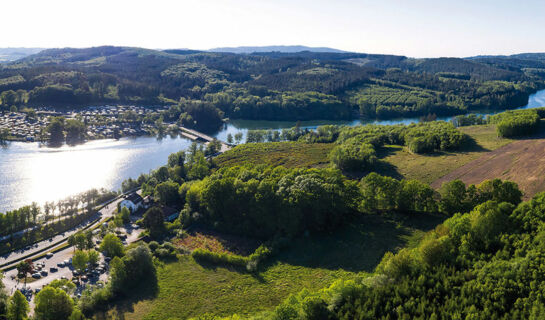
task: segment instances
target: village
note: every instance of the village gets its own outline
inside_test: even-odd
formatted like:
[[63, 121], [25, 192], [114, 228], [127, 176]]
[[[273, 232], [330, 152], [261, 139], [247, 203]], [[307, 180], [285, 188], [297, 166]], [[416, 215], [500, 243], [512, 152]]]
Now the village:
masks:
[[117, 138], [127, 136], [133, 136], [152, 135], [155, 131], [155, 123], [145, 123], [142, 119], [148, 115], [152, 115], [167, 109], [167, 107], [118, 106], [107, 106], [91, 106], [79, 111], [60, 111], [45, 107], [40, 107], [35, 109], [30, 112], [26, 111], [4, 112], [0, 112], [0, 132], [7, 132], [7, 140], [32, 142], [37, 141], [42, 141], [47, 139], [45, 129], [50, 122], [50, 117], [63, 117], [66, 119], [75, 119], [84, 123], [87, 129], [86, 133], [89, 140], [108, 138]]

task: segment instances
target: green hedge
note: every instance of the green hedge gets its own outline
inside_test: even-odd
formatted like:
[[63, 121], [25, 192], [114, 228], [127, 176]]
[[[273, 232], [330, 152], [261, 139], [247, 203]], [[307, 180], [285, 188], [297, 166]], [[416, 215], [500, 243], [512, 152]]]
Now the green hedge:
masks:
[[288, 240], [284, 238], [280, 238], [261, 245], [249, 256], [243, 256], [235, 254], [222, 252], [220, 253], [200, 248], [196, 249], [192, 252], [192, 256], [197, 262], [202, 263], [204, 262], [221, 265], [230, 265], [236, 267], [241, 267], [251, 272], [256, 271], [260, 264], [265, 260], [277, 252], [278, 250], [286, 245]]
[[521, 110], [519, 111], [508, 111], [490, 117], [489, 122], [497, 125], [497, 131], [499, 136], [504, 137], [512, 137], [528, 135], [535, 133], [539, 126], [540, 116], [539, 114], [544, 113], [540, 109], [538, 115], [538, 110]]

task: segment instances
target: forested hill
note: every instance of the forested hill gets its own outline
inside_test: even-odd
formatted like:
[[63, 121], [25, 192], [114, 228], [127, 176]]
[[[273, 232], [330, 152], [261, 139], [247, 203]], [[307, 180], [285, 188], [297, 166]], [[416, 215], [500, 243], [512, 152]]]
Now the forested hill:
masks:
[[243, 54], [249, 54], [257, 52], [278, 52], [295, 53], [304, 51], [319, 52], [326, 52], [341, 53], [346, 51], [341, 50], [332, 48], [324, 47], [310, 47], [298, 45], [285, 46], [284, 44], [279, 46], [250, 46], [228, 47], [213, 48], [207, 51], [214, 52], [223, 52]]
[[545, 63], [542, 55], [523, 55], [511, 58], [462, 58], [413, 59], [402, 56], [338, 52], [258, 52], [250, 54], [241, 54], [185, 50], [169, 50], [161, 51], [139, 48], [105, 46], [85, 49], [49, 49], [13, 62], [0, 65], [0, 108], [7, 111], [14, 106], [65, 106], [73, 108], [101, 103], [162, 104], [179, 104], [183, 111], [191, 104], [191, 110], [206, 110], [205, 115], [235, 118], [276, 120], [349, 119], [358, 116], [388, 118], [402, 116], [449, 115], [465, 113], [473, 109], [493, 108], [500, 109], [525, 105], [528, 95], [545, 86]]

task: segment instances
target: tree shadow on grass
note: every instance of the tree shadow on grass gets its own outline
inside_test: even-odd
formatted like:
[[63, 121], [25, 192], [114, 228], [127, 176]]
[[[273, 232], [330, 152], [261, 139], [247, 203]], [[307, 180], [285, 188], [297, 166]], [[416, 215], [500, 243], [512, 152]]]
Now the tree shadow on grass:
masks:
[[398, 171], [397, 167], [390, 163], [382, 160], [378, 160], [372, 171], [384, 176], [388, 176], [399, 180], [404, 178], [402, 174]]
[[382, 160], [378, 160], [375, 164], [371, 170], [365, 171], [343, 171], [343, 174], [350, 179], [359, 180], [367, 175], [372, 172], [375, 172], [381, 175], [388, 176], [397, 179], [402, 179], [404, 178], [397, 169], [397, 167], [388, 162]]
[[389, 213], [382, 215], [370, 215], [364, 216], [331, 234], [317, 235], [295, 239], [289, 247], [284, 249], [261, 266], [260, 270], [265, 270], [279, 262], [287, 264], [312, 268], [322, 268], [332, 270], [342, 269], [347, 271], [356, 272], [362, 271], [373, 272], [385, 253], [389, 251], [394, 252], [406, 246], [412, 237], [416, 234], [431, 230], [444, 220], [444, 216], [422, 214], [414, 215]]
[[[229, 271], [244, 274], [248, 274], [261, 283], [265, 283], [266, 281], [259, 272], [259, 270], [253, 271], [248, 270], [246, 266], [239, 266], [226, 263], [215, 263], [199, 259], [195, 259], [195, 262], [205, 269], [214, 271], [220, 268], [225, 269]], [[261, 270], [261, 266], [259, 269]]]
[[481, 152], [492, 151], [488, 149], [477, 143], [477, 142], [474, 138], [470, 136], [466, 136], [466, 141], [463, 146], [463, 147], [458, 150], [458, 152]]
[[94, 314], [94, 319], [100, 320], [113, 319], [117, 319], [121, 320], [130, 319], [125, 317], [125, 313], [129, 313], [134, 312], [134, 305], [139, 302], [156, 298], [159, 292], [158, 281], [156, 275], [154, 276], [150, 276], [142, 280], [142, 282], [135, 288], [130, 290], [130, 294], [127, 294], [115, 299], [108, 305], [101, 306], [108, 310], [110, 306], [110, 312], [106, 311], [101, 311]]

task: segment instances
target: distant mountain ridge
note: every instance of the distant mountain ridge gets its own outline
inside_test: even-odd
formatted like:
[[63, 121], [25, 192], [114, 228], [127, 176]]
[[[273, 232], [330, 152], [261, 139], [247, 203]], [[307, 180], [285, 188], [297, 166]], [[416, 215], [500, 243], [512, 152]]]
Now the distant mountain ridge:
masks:
[[541, 60], [545, 59], [545, 53], [541, 52], [537, 52], [533, 53], [521, 53], [509, 55], [482, 55], [467, 57], [464, 59], [472, 60], [485, 59], [496, 58], [505, 59], [509, 58], [516, 59], [524, 59], [537, 60]]
[[0, 48], [0, 63], [13, 61], [26, 57], [30, 55], [35, 54], [45, 49], [43, 48]]
[[477, 60], [457, 58], [438, 58], [418, 59], [401, 56], [359, 53], [315, 52], [260, 52], [241, 54], [180, 49], [158, 50], [133, 47], [102, 46], [89, 48], [66, 48], [48, 49], [15, 61], [0, 64], [0, 111], [11, 110], [11, 106], [47, 106], [77, 108], [98, 104], [163, 105], [175, 105], [165, 120], [180, 121], [196, 128], [212, 130], [221, 125], [221, 119], [280, 120], [287, 121], [310, 120], [348, 120], [358, 116], [383, 119], [405, 117], [458, 115], [476, 110], [490, 109], [495, 110], [519, 107], [527, 103], [529, 95], [545, 87], [545, 60], [509, 59], [492, 58]]
[[311, 47], [299, 45], [279, 45], [275, 46], [250, 46], [228, 47], [220, 47], [207, 50], [210, 52], [232, 53], [241, 54], [249, 54], [257, 52], [271, 52], [294, 53], [306, 51], [325, 53], [345, 53], [349, 52], [333, 48], [325, 47]]

